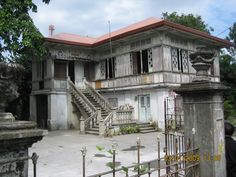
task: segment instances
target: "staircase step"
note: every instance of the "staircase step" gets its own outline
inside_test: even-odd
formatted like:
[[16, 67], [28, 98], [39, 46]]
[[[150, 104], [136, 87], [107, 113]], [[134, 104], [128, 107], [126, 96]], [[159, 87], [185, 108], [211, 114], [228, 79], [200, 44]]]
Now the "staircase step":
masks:
[[144, 131], [147, 130], [151, 130], [155, 129], [151, 126], [147, 127], [140, 127], [140, 130]]
[[147, 133], [156, 132], [157, 131], [154, 127], [149, 124], [151, 123], [139, 123], [137, 124], [140, 128], [140, 133]]
[[94, 131], [98, 132], [99, 131], [99, 127], [92, 127], [94, 128], [89, 128], [90, 131]]
[[90, 129], [88, 130], [86, 130], [85, 133], [88, 134], [99, 135], [99, 131], [95, 131]]
[[153, 130], [149, 130], [141, 131], [140, 129], [140, 133], [144, 133], [142, 134], [148, 133], [157, 132], [154, 128]]

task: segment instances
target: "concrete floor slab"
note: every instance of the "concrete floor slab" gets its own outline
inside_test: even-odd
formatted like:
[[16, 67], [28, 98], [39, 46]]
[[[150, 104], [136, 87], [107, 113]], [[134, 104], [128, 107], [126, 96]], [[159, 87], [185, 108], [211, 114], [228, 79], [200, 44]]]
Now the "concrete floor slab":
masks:
[[[99, 152], [96, 148], [96, 146], [102, 146], [107, 150], [111, 149], [112, 142], [114, 141], [118, 144], [117, 151], [116, 161], [121, 163], [121, 166], [131, 165], [137, 161], [137, 152], [133, 146], [136, 146], [137, 137], [140, 137], [143, 148], [141, 148], [141, 161], [153, 160], [157, 158], [157, 136], [159, 136], [161, 141], [161, 150], [162, 156], [164, 155], [163, 151], [164, 143], [164, 135], [159, 132], [144, 134], [136, 134], [117, 136], [110, 138], [105, 138], [93, 135], [80, 135], [78, 131], [57, 131], [49, 132], [49, 134], [43, 138], [43, 140], [35, 144], [30, 148], [29, 153], [36, 152], [39, 156], [37, 168], [37, 177], [78, 177], [82, 176], [82, 156], [81, 151], [82, 147], [87, 147], [86, 164], [86, 176], [110, 170], [110, 168], [106, 166], [106, 163], [111, 162], [112, 158], [110, 154], [106, 152]], [[29, 176], [32, 177], [32, 163], [30, 162], [29, 172]], [[120, 174], [120, 176], [124, 176], [124, 174]]]

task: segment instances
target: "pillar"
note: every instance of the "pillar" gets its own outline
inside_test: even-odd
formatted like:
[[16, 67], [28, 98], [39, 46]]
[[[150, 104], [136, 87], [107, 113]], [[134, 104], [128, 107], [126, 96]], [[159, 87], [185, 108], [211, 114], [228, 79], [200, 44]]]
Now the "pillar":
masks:
[[[222, 93], [227, 88], [219, 82], [212, 82], [208, 74], [211, 64], [216, 56], [216, 52], [213, 50], [206, 47], [199, 47], [195, 53], [190, 54], [190, 60], [194, 69], [196, 70], [196, 77], [194, 78], [192, 83], [183, 84], [175, 91], [183, 97], [184, 121], [184, 132], [186, 140], [190, 140], [191, 146], [197, 146], [201, 149], [199, 151], [200, 161], [200, 177], [222, 177], [226, 176], [226, 166], [224, 140], [224, 127], [223, 100]], [[193, 136], [193, 129], [195, 133]]]
[[[183, 97], [184, 121], [184, 130], [185, 138], [188, 139], [193, 140], [191, 143], [200, 148], [199, 154], [200, 156], [200, 177], [221, 177], [226, 176], [225, 158], [224, 139], [224, 125], [223, 104], [222, 91], [226, 88], [219, 83], [207, 82], [200, 83], [198, 82], [196, 83], [182, 84], [180, 88], [175, 91]], [[195, 131], [194, 139], [192, 133], [193, 127]]]

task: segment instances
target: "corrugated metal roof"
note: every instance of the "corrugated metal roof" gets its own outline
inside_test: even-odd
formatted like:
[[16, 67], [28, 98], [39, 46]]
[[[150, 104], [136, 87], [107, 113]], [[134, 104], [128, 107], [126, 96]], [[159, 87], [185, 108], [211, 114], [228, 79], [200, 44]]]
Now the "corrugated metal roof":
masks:
[[115, 31], [111, 32], [110, 36], [109, 33], [96, 38], [92, 37], [86, 37], [74, 34], [61, 33], [59, 34], [48, 37], [45, 38], [46, 41], [59, 43], [75, 45], [90, 46], [97, 46], [101, 44], [105, 43], [109, 41], [110, 37], [114, 40], [134, 34], [140, 32], [148, 30], [153, 28], [157, 28], [162, 26], [166, 26], [170, 28], [184, 32], [193, 34], [194, 35], [212, 40], [226, 46], [233, 46], [234, 44], [228, 41], [208, 34], [208, 33], [204, 32], [191, 28], [178, 24], [174, 23], [161, 19], [154, 17], [152, 17], [145, 20], [139, 22], [120, 29]]

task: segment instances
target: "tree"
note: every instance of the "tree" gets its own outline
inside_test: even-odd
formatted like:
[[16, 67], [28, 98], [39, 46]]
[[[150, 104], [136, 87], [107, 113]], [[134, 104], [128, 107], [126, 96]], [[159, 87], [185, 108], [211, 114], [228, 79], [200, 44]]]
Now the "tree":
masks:
[[[42, 46], [42, 40], [43, 36], [35, 26], [32, 19], [29, 14], [30, 11], [37, 12], [37, 6], [30, 0], [1, 0], [0, 3], [0, 56], [0, 60], [7, 61], [5, 60], [11, 61], [15, 59], [20, 57], [26, 53], [30, 53], [31, 57], [39, 57], [43, 55], [45, 50]], [[44, 3], [48, 4], [50, 0], [43, 0]]]
[[[18, 85], [19, 98], [18, 98], [11, 103], [7, 109], [7, 111], [11, 112], [15, 115], [17, 115], [18, 119], [28, 119], [29, 115], [29, 97], [31, 90], [31, 81], [32, 69], [31, 65], [32, 59], [38, 59], [45, 54], [46, 50], [42, 45], [43, 41], [43, 36], [35, 26], [32, 19], [29, 14], [30, 11], [37, 13], [37, 6], [30, 0], [1, 0], [0, 3], [0, 61], [15, 62], [20, 64], [24, 66], [25, 70], [23, 74], [22, 80], [19, 80]], [[48, 4], [50, 0], [42, 0], [44, 3]]]
[[188, 14], [187, 15], [182, 13], [181, 15], [178, 15], [177, 12], [173, 12], [169, 14], [168, 12], [164, 12], [166, 13], [162, 13], [162, 18], [169, 21], [183, 25], [189, 27], [202, 31], [206, 32], [210, 34], [210, 32], [214, 31], [212, 27], [210, 27], [202, 20], [201, 16], [198, 15]]
[[[229, 28], [229, 35], [225, 38], [230, 41], [236, 45], [236, 22], [232, 25], [233, 26]], [[235, 57], [236, 55], [235, 47], [232, 47], [228, 49], [228, 51], [231, 55]]]
[[[225, 118], [229, 120], [235, 127], [236, 125], [236, 57], [236, 53], [235, 46], [228, 48], [226, 52], [222, 52], [221, 56], [220, 57], [220, 65], [221, 81], [222, 81], [224, 85], [229, 86], [230, 89], [224, 94], [225, 99], [224, 106], [224, 110]], [[225, 38], [228, 40], [232, 42], [236, 45], [236, 23], [234, 23], [229, 29], [229, 35]]]

